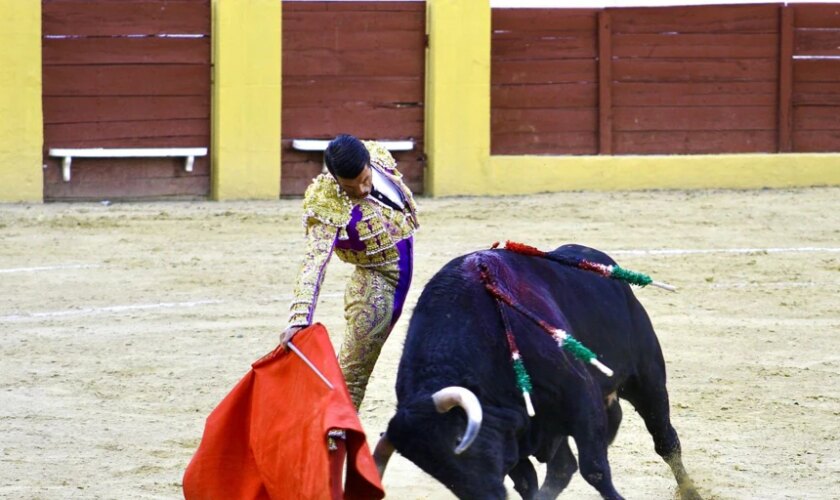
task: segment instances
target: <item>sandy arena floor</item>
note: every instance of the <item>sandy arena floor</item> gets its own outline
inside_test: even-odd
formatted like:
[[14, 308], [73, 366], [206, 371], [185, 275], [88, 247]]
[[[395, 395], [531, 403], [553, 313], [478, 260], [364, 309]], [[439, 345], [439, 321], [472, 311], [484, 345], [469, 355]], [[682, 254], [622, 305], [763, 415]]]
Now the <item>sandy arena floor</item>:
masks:
[[[206, 416], [256, 359], [273, 347], [284, 324], [302, 239], [299, 199], [280, 202], [0, 205], [0, 498], [179, 498], [182, 472], [197, 447]], [[840, 189], [819, 188], [799, 190], [579, 193], [497, 198], [420, 199], [422, 231], [417, 235], [416, 276], [406, 309], [376, 368], [361, 417], [372, 443], [393, 412], [395, 372], [411, 310], [426, 280], [451, 258], [509, 238], [546, 249], [573, 241], [606, 250], [623, 265], [679, 286], [677, 295], [653, 288], [636, 291], [656, 327], [668, 364], [673, 420], [682, 440], [686, 466], [707, 499], [840, 499]], [[629, 499], [674, 498], [675, 483], [637, 415], [625, 404], [625, 420], [610, 454], [615, 486]], [[452, 499], [447, 490], [398, 455], [391, 462], [384, 483], [390, 499]], [[333, 259], [316, 318], [327, 325], [337, 346], [343, 333], [341, 305], [344, 282], [351, 268]], [[578, 475], [561, 498], [595, 499], [597, 493]]]

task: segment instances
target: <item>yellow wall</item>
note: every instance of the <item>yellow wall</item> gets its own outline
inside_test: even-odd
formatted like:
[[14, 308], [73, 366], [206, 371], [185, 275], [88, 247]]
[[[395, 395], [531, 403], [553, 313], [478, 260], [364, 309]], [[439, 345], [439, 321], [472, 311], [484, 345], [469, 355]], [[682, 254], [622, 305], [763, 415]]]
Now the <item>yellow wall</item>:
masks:
[[279, 197], [280, 175], [281, 51], [281, 0], [213, 0], [213, 26], [214, 72], [212, 130], [212, 197], [217, 200], [244, 199], [275, 199]]
[[660, 156], [491, 156], [489, 175], [476, 184], [463, 179], [462, 188], [475, 187], [469, 194], [518, 194], [570, 190], [663, 189], [797, 187], [824, 185], [840, 185], [840, 154], [726, 154], [722, 155]]
[[490, 144], [490, 44], [491, 37], [490, 8], [488, 0], [429, 0], [427, 4], [427, 29], [429, 33], [429, 46], [427, 64], [426, 111], [426, 131], [425, 140], [428, 163], [425, 181], [426, 193], [436, 196], [464, 194], [472, 188], [471, 183], [488, 175]]
[[0, 0], [0, 202], [43, 201], [43, 158], [42, 154], [43, 140], [41, 42], [41, 1]]

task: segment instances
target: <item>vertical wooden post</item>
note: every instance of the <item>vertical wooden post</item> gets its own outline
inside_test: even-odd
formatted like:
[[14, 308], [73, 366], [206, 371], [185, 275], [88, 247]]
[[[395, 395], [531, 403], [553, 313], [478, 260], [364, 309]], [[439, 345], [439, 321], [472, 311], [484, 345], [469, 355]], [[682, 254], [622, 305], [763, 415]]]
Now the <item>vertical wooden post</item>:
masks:
[[611, 32], [610, 13], [603, 9], [598, 16], [598, 75], [599, 99], [598, 103], [599, 109], [599, 155], [612, 155], [612, 104], [611, 100], [612, 94], [612, 78], [611, 69], [612, 65], [611, 44]]
[[778, 152], [789, 152], [793, 151], [792, 136], [792, 113], [794, 32], [794, 12], [792, 7], [784, 5], [780, 7], [780, 29], [779, 72], [778, 115]]

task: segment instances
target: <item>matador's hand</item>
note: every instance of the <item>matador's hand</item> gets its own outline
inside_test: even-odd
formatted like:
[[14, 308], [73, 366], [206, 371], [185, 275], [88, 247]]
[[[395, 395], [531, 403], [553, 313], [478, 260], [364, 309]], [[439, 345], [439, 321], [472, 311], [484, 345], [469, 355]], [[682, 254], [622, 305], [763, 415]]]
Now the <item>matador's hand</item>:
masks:
[[281, 346], [285, 349], [287, 349], [287, 345], [295, 335], [305, 327], [298, 326], [290, 326], [280, 334], [279, 342]]

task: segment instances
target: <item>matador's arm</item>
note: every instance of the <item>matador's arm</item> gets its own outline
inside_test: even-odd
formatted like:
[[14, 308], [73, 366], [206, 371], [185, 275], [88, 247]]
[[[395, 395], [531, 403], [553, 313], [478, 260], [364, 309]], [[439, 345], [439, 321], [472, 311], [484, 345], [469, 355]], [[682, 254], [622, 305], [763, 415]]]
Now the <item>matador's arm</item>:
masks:
[[328, 262], [332, 254], [338, 231], [335, 227], [324, 224], [310, 218], [307, 224], [306, 249], [302, 264], [298, 274], [292, 302], [290, 306], [289, 327], [298, 326], [307, 326], [311, 324]]

